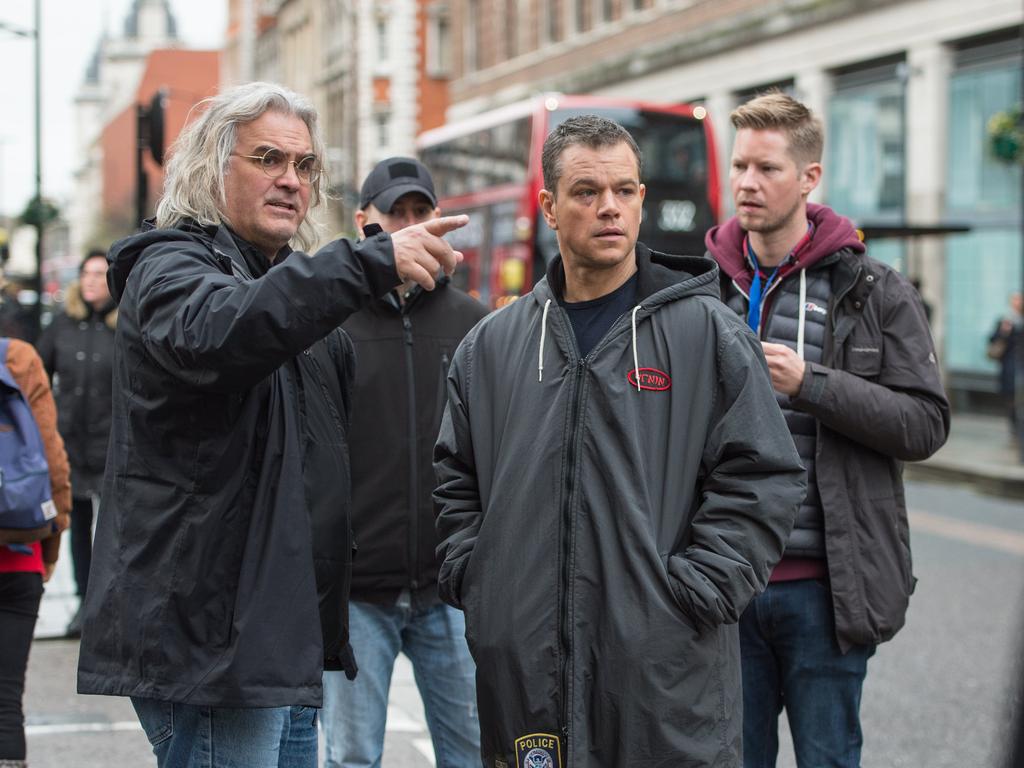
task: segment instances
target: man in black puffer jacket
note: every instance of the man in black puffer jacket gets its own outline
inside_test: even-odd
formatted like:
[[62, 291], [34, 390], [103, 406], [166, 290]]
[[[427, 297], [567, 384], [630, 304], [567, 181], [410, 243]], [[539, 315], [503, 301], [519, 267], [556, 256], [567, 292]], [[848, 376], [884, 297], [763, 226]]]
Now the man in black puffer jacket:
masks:
[[779, 711], [786, 707], [799, 767], [859, 768], [861, 745], [859, 705], [867, 663], [877, 644], [891, 638], [902, 626], [913, 586], [907, 516], [901, 477], [902, 462], [925, 459], [944, 443], [949, 427], [949, 407], [941, 385], [935, 351], [917, 290], [895, 270], [868, 257], [851, 223], [826, 207], [806, 203], [821, 176], [822, 126], [804, 105], [779, 92], [750, 101], [731, 114], [736, 133], [730, 177], [738, 216], [707, 233], [707, 247], [723, 271], [723, 299], [761, 338], [776, 395], [808, 473], [808, 487], [785, 551], [764, 594], [755, 600], [741, 618], [744, 689], [744, 751], [746, 768], [769, 768], [775, 765]]

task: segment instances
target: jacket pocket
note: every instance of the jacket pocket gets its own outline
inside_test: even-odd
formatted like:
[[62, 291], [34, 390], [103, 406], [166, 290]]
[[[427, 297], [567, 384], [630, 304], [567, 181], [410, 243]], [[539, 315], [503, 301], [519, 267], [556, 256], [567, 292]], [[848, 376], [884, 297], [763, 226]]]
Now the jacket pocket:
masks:
[[669, 562], [672, 556], [671, 554], [661, 554], [662, 576], [666, 583], [671, 600], [671, 607], [672, 611], [685, 627], [695, 634], [699, 633], [695, 620], [691, 617], [683, 594], [684, 586], [680, 580], [673, 576], [669, 569]]
[[882, 350], [880, 341], [871, 340], [865, 341], [853, 339], [846, 346], [846, 359], [844, 367], [846, 371], [864, 379], [875, 379], [880, 375], [882, 364]]

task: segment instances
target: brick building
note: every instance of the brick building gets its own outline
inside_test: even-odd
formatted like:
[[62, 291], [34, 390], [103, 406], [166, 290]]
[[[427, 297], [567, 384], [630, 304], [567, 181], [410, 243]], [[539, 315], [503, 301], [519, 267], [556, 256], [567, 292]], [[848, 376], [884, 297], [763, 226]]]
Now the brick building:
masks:
[[224, 83], [231, 84], [255, 79], [276, 81], [310, 97], [318, 108], [327, 145], [326, 171], [332, 194], [328, 227], [331, 231], [351, 230], [353, 209], [362, 178], [377, 161], [393, 154], [412, 154], [416, 134], [443, 123], [447, 100], [447, 71], [438, 46], [447, 42], [447, 12], [427, 0], [230, 0], [228, 33], [225, 54]]

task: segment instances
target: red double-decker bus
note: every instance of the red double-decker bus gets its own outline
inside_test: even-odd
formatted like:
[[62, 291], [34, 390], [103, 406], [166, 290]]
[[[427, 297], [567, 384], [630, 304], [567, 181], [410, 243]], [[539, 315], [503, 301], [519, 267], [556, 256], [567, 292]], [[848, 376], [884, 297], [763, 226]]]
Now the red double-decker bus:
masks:
[[546, 136], [563, 121], [582, 114], [596, 114], [615, 120], [631, 132], [641, 150], [643, 161], [642, 179], [647, 188], [639, 240], [656, 250], [678, 254], [704, 254], [703, 235], [717, 220], [719, 212], [719, 188], [712, 130], [703, 107], [646, 103], [587, 96], [570, 96], [550, 94], [488, 112], [423, 133], [416, 144], [420, 158], [431, 171], [440, 197], [439, 204], [445, 214], [469, 213], [470, 224], [448, 235], [453, 245], [465, 254], [465, 262], [456, 272], [455, 283], [492, 307], [500, 307], [531, 289], [559, 250], [554, 232], [544, 223], [537, 195], [542, 188], [541, 151]]

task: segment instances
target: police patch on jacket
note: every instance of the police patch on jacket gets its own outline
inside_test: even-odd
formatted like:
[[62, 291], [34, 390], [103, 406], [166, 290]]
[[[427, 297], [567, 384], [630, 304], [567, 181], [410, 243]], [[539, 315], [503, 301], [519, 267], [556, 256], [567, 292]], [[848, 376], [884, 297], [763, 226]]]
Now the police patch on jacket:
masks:
[[515, 743], [517, 768], [561, 768], [561, 747], [559, 737], [553, 734], [541, 733], [534, 733], [516, 739]]

